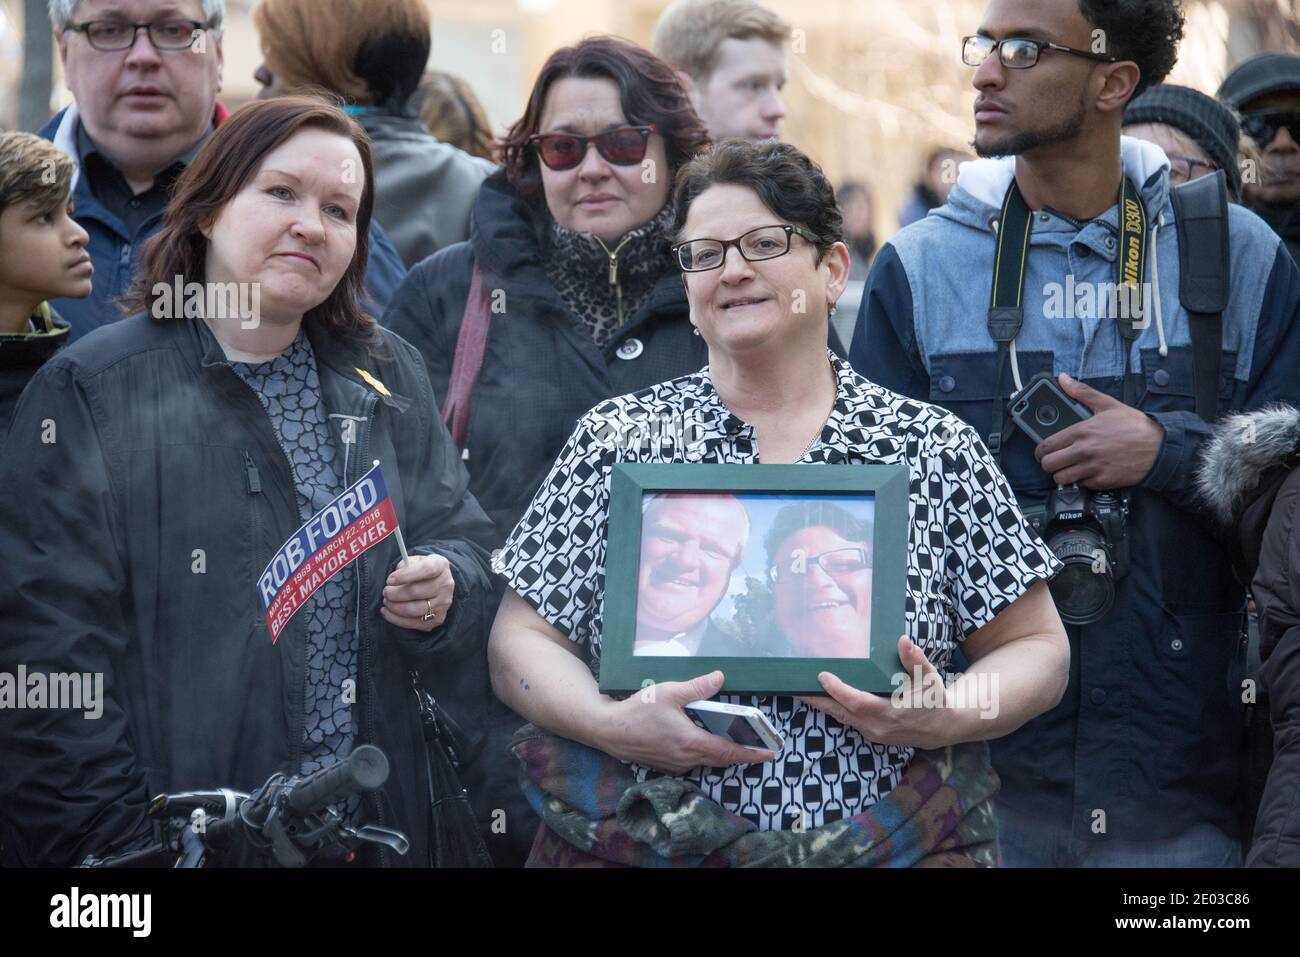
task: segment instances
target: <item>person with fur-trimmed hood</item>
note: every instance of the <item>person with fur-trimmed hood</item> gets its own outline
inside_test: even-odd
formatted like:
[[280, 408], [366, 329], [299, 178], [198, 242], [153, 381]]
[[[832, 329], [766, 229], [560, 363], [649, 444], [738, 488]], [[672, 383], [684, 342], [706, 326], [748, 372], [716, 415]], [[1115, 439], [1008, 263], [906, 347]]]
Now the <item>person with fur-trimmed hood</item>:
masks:
[[1231, 541], [1239, 576], [1250, 582], [1259, 617], [1261, 702], [1267, 698], [1274, 739], [1274, 756], [1260, 802], [1247, 866], [1300, 866], [1300, 572], [1300, 424], [1300, 410], [1277, 403], [1252, 412], [1230, 416], [1222, 420], [1206, 448], [1198, 476], [1198, 488], [1219, 521], [1235, 531]]

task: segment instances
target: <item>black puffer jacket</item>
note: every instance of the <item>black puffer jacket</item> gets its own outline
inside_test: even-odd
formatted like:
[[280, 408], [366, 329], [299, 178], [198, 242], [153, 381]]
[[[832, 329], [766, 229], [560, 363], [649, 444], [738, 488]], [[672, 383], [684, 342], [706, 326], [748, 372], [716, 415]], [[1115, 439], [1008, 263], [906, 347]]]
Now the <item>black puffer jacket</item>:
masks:
[[[302, 524], [290, 470], [272, 424], [252, 390], [235, 375], [205, 324], [187, 319], [160, 324], [139, 316], [99, 328], [46, 363], [19, 403], [0, 465], [0, 555], [1, 672], [103, 673], [104, 704], [98, 720], [67, 710], [0, 710], [0, 798], [5, 863], [67, 865], [142, 835], [148, 798], [160, 792], [225, 786], [253, 790], [275, 771], [297, 771], [303, 747], [306, 636], [303, 615], [294, 618], [273, 645], [258, 602], [257, 577], [278, 548]], [[413, 844], [405, 859], [386, 854], [382, 864], [427, 864], [429, 795], [422, 739], [407, 669], [414, 666], [450, 681], [464, 658], [483, 658], [488, 613], [487, 519], [467, 491], [467, 476], [436, 413], [429, 381], [413, 347], [385, 332], [382, 354], [366, 356], [308, 326], [327, 412], [359, 418], [345, 482], [352, 482], [379, 459], [411, 553], [445, 555], [453, 565], [455, 599], [446, 625], [429, 634], [392, 627], [379, 615], [382, 582], [399, 558], [393, 536], [358, 559], [359, 669], [356, 696], [357, 743], [372, 742], [388, 753], [391, 771], [387, 786], [364, 803], [370, 821], [404, 830]], [[390, 394], [366, 382], [357, 369], [367, 370]]]
[[1247, 865], [1300, 867], [1300, 467], [1300, 412], [1287, 406], [1274, 406], [1226, 418], [1219, 426], [1204, 455], [1198, 479], [1199, 488], [1225, 527], [1235, 531], [1236, 565], [1243, 579], [1250, 582], [1259, 617], [1262, 701], [1266, 696], [1273, 735], [1273, 759], [1263, 790]]

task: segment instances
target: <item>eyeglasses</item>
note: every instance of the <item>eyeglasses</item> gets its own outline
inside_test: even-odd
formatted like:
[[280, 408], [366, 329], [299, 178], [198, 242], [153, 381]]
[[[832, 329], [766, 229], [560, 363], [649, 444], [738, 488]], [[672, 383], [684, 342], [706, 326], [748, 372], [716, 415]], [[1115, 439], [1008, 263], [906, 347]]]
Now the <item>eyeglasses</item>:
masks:
[[112, 52], [127, 50], [134, 46], [138, 31], [144, 29], [155, 48], [161, 51], [171, 51], [189, 48], [193, 42], [196, 32], [208, 27], [207, 23], [186, 19], [175, 18], [143, 23], [133, 23], [117, 20], [99, 20], [68, 24], [64, 29], [84, 33], [91, 47], [99, 51]]
[[1171, 170], [1170, 179], [1176, 183], [1186, 182], [1198, 177], [1197, 168], [1204, 167], [1207, 173], [1218, 169], [1214, 163], [1181, 154], [1165, 153], [1171, 164]]
[[821, 567], [829, 576], [836, 578], [859, 572], [871, 567], [870, 553], [868, 549], [854, 546], [831, 550], [816, 556], [801, 557], [791, 560], [791, 566], [783, 577], [779, 566], [772, 566], [768, 571], [770, 580], [774, 583], [780, 579], [790, 575], [807, 574], [810, 568], [816, 566]]
[[814, 245], [819, 242], [819, 238], [807, 229], [787, 224], [781, 224], [755, 228], [732, 240], [707, 239], [703, 238], [676, 243], [671, 246], [681, 270], [685, 272], [701, 272], [721, 267], [724, 263], [727, 248], [733, 246], [737, 248], [744, 259], [749, 262], [764, 261], [782, 256], [789, 252], [792, 235], [798, 235]]
[[1027, 69], [1037, 64], [1042, 51], [1046, 49], [1070, 54], [1101, 62], [1118, 62], [1117, 58], [1065, 46], [1046, 41], [1039, 41], [1026, 38], [1010, 38], [997, 41], [990, 37], [977, 35], [963, 38], [962, 59], [964, 64], [971, 67], [980, 67], [996, 49], [1002, 66], [1011, 69]]
[[625, 166], [638, 164], [645, 158], [650, 134], [658, 132], [656, 123], [642, 126], [629, 126], [612, 129], [593, 136], [559, 133], [533, 134], [527, 141], [536, 145], [538, 155], [548, 168], [558, 171], [572, 169], [582, 162], [586, 154], [588, 143], [594, 143], [599, 154], [607, 161], [615, 165]]
[[1291, 110], [1275, 109], [1242, 114], [1242, 130], [1252, 137], [1261, 148], [1271, 143], [1281, 129], [1286, 129], [1293, 141], [1300, 144], [1300, 110]]

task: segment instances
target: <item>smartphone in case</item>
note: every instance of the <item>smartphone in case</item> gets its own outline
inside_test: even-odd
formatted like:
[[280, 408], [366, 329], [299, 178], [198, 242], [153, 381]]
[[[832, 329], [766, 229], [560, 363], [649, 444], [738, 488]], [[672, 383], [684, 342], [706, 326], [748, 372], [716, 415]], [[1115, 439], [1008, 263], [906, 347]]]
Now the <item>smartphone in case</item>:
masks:
[[1052, 374], [1043, 372], [1037, 375], [1021, 390], [1012, 396], [1009, 401], [1010, 414], [1014, 422], [1037, 445], [1050, 436], [1090, 417], [1092, 412], [1066, 395]]
[[784, 739], [763, 712], [756, 707], [722, 703], [709, 700], [698, 700], [685, 704], [685, 711], [705, 730], [751, 749], [778, 752], [784, 747]]

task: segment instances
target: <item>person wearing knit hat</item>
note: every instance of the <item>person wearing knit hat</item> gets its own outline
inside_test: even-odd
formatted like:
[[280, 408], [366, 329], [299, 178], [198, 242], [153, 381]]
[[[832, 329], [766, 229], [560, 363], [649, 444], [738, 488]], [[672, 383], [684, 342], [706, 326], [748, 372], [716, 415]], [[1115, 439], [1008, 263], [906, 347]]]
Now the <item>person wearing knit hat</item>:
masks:
[[1221, 169], [1225, 172], [1231, 200], [1240, 201], [1241, 173], [1237, 161], [1240, 132], [1239, 125], [1232, 111], [1214, 99], [1191, 88], [1169, 84], [1152, 86], [1125, 107], [1122, 133], [1153, 143], [1164, 151], [1170, 162], [1170, 183], [1176, 185]]
[[1231, 71], [1219, 88], [1217, 97], [1240, 113], [1242, 130], [1256, 142], [1261, 152], [1261, 163], [1256, 175], [1246, 177], [1243, 186], [1245, 204], [1259, 215], [1281, 236], [1294, 257], [1300, 260], [1300, 56], [1287, 53], [1263, 53], [1243, 62]]

